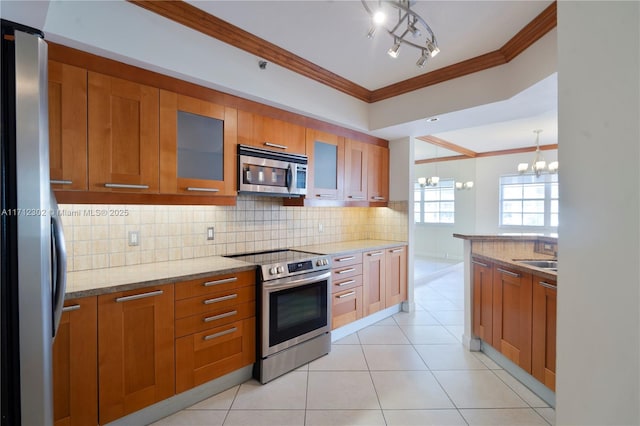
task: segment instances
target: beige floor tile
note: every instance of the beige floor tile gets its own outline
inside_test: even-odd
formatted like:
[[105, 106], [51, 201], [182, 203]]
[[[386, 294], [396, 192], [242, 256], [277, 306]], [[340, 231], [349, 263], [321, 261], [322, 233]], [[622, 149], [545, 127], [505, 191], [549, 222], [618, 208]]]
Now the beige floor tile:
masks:
[[334, 345], [329, 354], [309, 363], [309, 371], [364, 371], [368, 370], [367, 363], [361, 345]]
[[151, 426], [222, 426], [226, 416], [227, 412], [226, 410], [183, 410], [152, 424]]
[[426, 364], [418, 354], [412, 345], [362, 345], [366, 360], [369, 370], [373, 371], [388, 370], [427, 370]]
[[470, 426], [531, 426], [539, 425], [543, 426], [547, 426], [548, 424], [543, 417], [530, 408], [525, 408], [521, 409], [465, 409], [459, 410]]
[[464, 326], [462, 325], [447, 325], [443, 326], [454, 336], [454, 338], [460, 342], [462, 342], [464, 331]]
[[430, 310], [429, 312], [443, 325], [464, 325], [464, 311], [459, 309], [454, 310]]
[[428, 325], [402, 325], [401, 328], [408, 338], [411, 343], [415, 345], [430, 344], [457, 344], [458, 342], [452, 334], [442, 326]]
[[393, 314], [393, 318], [397, 324], [402, 325], [439, 325], [439, 323], [429, 312], [422, 310], [419, 311], [417, 310], [409, 313], [401, 312], [394, 315]]
[[545, 408], [535, 408], [535, 411], [542, 415], [545, 420], [551, 425], [555, 425], [555, 409], [551, 408], [552, 407], [549, 407]]
[[502, 368], [490, 358], [485, 354], [482, 352], [476, 351], [472, 354], [490, 369], [493, 370], [501, 370]]
[[385, 426], [385, 419], [382, 414], [382, 410], [308, 410], [306, 414], [306, 419], [305, 426]]
[[305, 409], [307, 377], [308, 373], [293, 371], [270, 382], [266, 385], [262, 385], [258, 382], [254, 380], [249, 381], [242, 384], [232, 405], [231, 409]]
[[528, 407], [526, 403], [512, 390], [497, 377], [492, 371], [486, 370], [462, 370], [460, 371], [434, 371], [433, 373], [438, 381], [456, 405], [457, 408], [511, 408]]
[[425, 362], [430, 370], [485, 370], [488, 368], [470, 352], [462, 346], [461, 343], [449, 345], [415, 345], [415, 349]]
[[524, 400], [532, 407], [536, 408], [541, 407], [539, 408], [549, 407], [549, 405], [540, 398], [528, 388], [512, 376], [505, 370], [498, 370], [494, 373], [512, 389]]
[[360, 343], [357, 333], [353, 333], [344, 337], [343, 338], [336, 341], [332, 342], [333, 345], [359, 345]]
[[393, 326], [397, 325], [395, 321], [394, 321], [392, 317], [388, 317], [384, 319], [373, 324], [373, 325], [380, 326], [389, 325]]
[[239, 386], [234, 386], [234, 387], [213, 396], [200, 402], [195, 404], [186, 410], [228, 410], [231, 406], [239, 388]]
[[438, 410], [384, 410], [384, 416], [388, 426], [457, 426], [468, 425], [456, 409], [440, 409]]
[[282, 426], [303, 426], [305, 423], [305, 410], [233, 410], [229, 412], [223, 426], [271, 426], [275, 425]]
[[449, 300], [443, 297], [440, 299], [433, 300], [433, 299], [424, 300], [419, 302], [426, 310], [430, 312], [435, 311], [455, 311], [461, 309], [456, 305]]
[[454, 408], [453, 404], [431, 373], [427, 371], [396, 371], [386, 372], [387, 371], [371, 372], [371, 373], [380, 402], [380, 404], [384, 410], [393, 409], [427, 409]]
[[358, 331], [358, 334], [361, 344], [365, 345], [370, 344], [409, 344], [409, 341], [401, 329], [397, 325], [389, 326], [380, 326], [374, 325]]
[[378, 401], [371, 377], [369, 372], [327, 372], [311, 371], [309, 374], [307, 404], [307, 409], [381, 409]]

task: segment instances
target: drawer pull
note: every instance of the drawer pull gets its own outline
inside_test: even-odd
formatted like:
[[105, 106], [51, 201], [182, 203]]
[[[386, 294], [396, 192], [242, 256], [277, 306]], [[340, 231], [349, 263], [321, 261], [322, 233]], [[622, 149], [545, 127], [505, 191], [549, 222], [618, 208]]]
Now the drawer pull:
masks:
[[539, 284], [544, 287], [547, 288], [555, 290], [557, 290], [557, 286], [546, 282], [540, 281]]
[[186, 189], [187, 191], [204, 192], [219, 192], [220, 190], [215, 188], [211, 188], [193, 187], [187, 187]]
[[81, 305], [77, 304], [73, 305], [71, 305], [69, 306], [63, 307], [62, 312], [68, 312], [78, 310], [81, 308]]
[[264, 145], [269, 147], [281, 149], [285, 150], [289, 148], [288, 147], [283, 145], [273, 143], [269, 142], [264, 142]]
[[356, 294], [356, 292], [354, 291], [350, 291], [350, 292], [340, 295], [336, 296], [337, 299], [340, 299], [348, 297]]
[[234, 299], [238, 297], [238, 294], [232, 294], [230, 295], [224, 296], [211, 299], [204, 300], [202, 303], [206, 305], [224, 301]]
[[202, 339], [206, 341], [210, 340], [229, 334], [233, 333], [237, 331], [237, 327], [233, 327], [230, 329], [226, 330], [216, 333], [202, 337], [204, 338]]
[[356, 259], [355, 258], [355, 256], [346, 256], [348, 257], [339, 258], [335, 259], [335, 262], [342, 262], [352, 260]]
[[332, 194], [316, 194], [316, 197], [324, 198], [335, 197]]
[[363, 196], [356, 196], [350, 195], [348, 198], [356, 200], [363, 200], [366, 198]]
[[60, 180], [52, 179], [51, 181], [50, 179], [50, 184], [68, 185], [72, 185], [73, 182], [70, 180]]
[[228, 283], [237, 281], [238, 277], [232, 277], [224, 279], [209, 281], [202, 284], [206, 287], [213, 286]]
[[153, 291], [151, 292], [138, 294], [129, 296], [119, 297], [115, 299], [118, 303], [135, 300], [161, 295], [163, 294], [163, 290], [156, 290], [158, 291]]
[[497, 268], [497, 272], [498, 271], [505, 274], [509, 275], [516, 278], [520, 278], [521, 276], [521, 274], [513, 272], [499, 268]]
[[202, 321], [206, 323], [209, 322], [228, 317], [233, 316], [237, 314], [237, 310], [232, 311], [221, 314], [209, 317], [204, 318]]
[[113, 188], [134, 189], [149, 189], [149, 185], [139, 184], [128, 184], [110, 183], [106, 183], [105, 182], [104, 187], [109, 188]]
[[374, 252], [372, 253], [367, 253], [367, 256], [373, 257], [382, 255], [384, 253], [382, 252]]
[[339, 287], [344, 286], [355, 283], [357, 281], [353, 280], [349, 280], [339, 283], [334, 284]]
[[343, 274], [350, 273], [355, 271], [355, 268], [347, 268], [349, 269], [339, 270], [341, 271], [336, 271], [336, 274]]
[[393, 249], [389, 251], [392, 253], [396, 253], [403, 252], [404, 250], [404, 248], [401, 248], [397, 249]]
[[372, 196], [371, 198], [376, 201], [384, 201], [385, 199], [384, 197], [378, 196]]
[[482, 267], [489, 267], [489, 265], [478, 261], [473, 260], [472, 263], [478, 265]]

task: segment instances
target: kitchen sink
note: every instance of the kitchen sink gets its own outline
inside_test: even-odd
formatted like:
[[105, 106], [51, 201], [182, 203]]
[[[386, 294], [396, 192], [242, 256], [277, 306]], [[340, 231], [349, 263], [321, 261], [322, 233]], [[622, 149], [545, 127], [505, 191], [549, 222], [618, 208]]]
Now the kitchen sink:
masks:
[[556, 271], [557, 271], [557, 260], [516, 260], [517, 262], [531, 266], [549, 270]]

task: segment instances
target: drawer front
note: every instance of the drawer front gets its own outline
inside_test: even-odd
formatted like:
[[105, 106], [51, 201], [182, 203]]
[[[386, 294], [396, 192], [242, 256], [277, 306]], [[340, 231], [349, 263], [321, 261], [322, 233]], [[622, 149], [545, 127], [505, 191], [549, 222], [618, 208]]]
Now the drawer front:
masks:
[[232, 307], [243, 303], [250, 302], [255, 300], [255, 286], [249, 286], [222, 291], [196, 297], [176, 301], [175, 306], [175, 315], [176, 319], [183, 318], [197, 314], [214, 312], [220, 309]]
[[340, 276], [339, 278], [333, 277], [332, 281], [331, 292], [333, 293], [342, 292], [349, 289], [363, 285], [362, 275], [357, 275], [355, 276]]
[[361, 252], [355, 253], [343, 255], [334, 256], [332, 259], [332, 268], [341, 268], [344, 266], [352, 265], [362, 263], [362, 254]]
[[217, 327], [233, 322], [255, 316], [256, 312], [255, 302], [244, 303], [233, 306], [218, 308], [209, 312], [194, 315], [176, 320], [175, 327], [176, 338]]
[[335, 268], [335, 266], [332, 270], [332, 281], [342, 281], [349, 277], [353, 277], [357, 275], [362, 275], [363, 268], [362, 263], [350, 265]]
[[255, 362], [255, 317], [253, 317], [216, 328], [176, 339], [176, 393], [182, 392], [231, 372]]
[[332, 294], [332, 330], [362, 318], [363, 313], [362, 300], [363, 296], [362, 291], [362, 285], [351, 289]]
[[175, 287], [175, 299], [179, 300], [217, 292], [230, 290], [241, 287], [255, 285], [256, 279], [256, 270], [252, 270], [242, 272], [218, 275], [177, 283]]

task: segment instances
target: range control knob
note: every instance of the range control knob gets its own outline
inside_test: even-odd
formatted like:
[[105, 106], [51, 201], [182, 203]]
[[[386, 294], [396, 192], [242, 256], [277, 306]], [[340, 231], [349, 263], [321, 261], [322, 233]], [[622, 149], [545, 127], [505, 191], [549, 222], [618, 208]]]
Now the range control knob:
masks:
[[324, 258], [323, 260], [322, 258], [323, 264], [324, 265], [326, 265], [324, 266], [328, 265], [329, 261], [328, 263], [328, 259]]
[[274, 275], [277, 274], [277, 268], [273, 267], [269, 269], [269, 273], [270, 275]]
[[278, 266], [277, 268], [277, 272], [280, 273], [284, 273], [284, 267], [282, 266]]
[[318, 259], [316, 262], [316, 266], [322, 266], [324, 265], [323, 261], [325, 260], [323, 259]]

